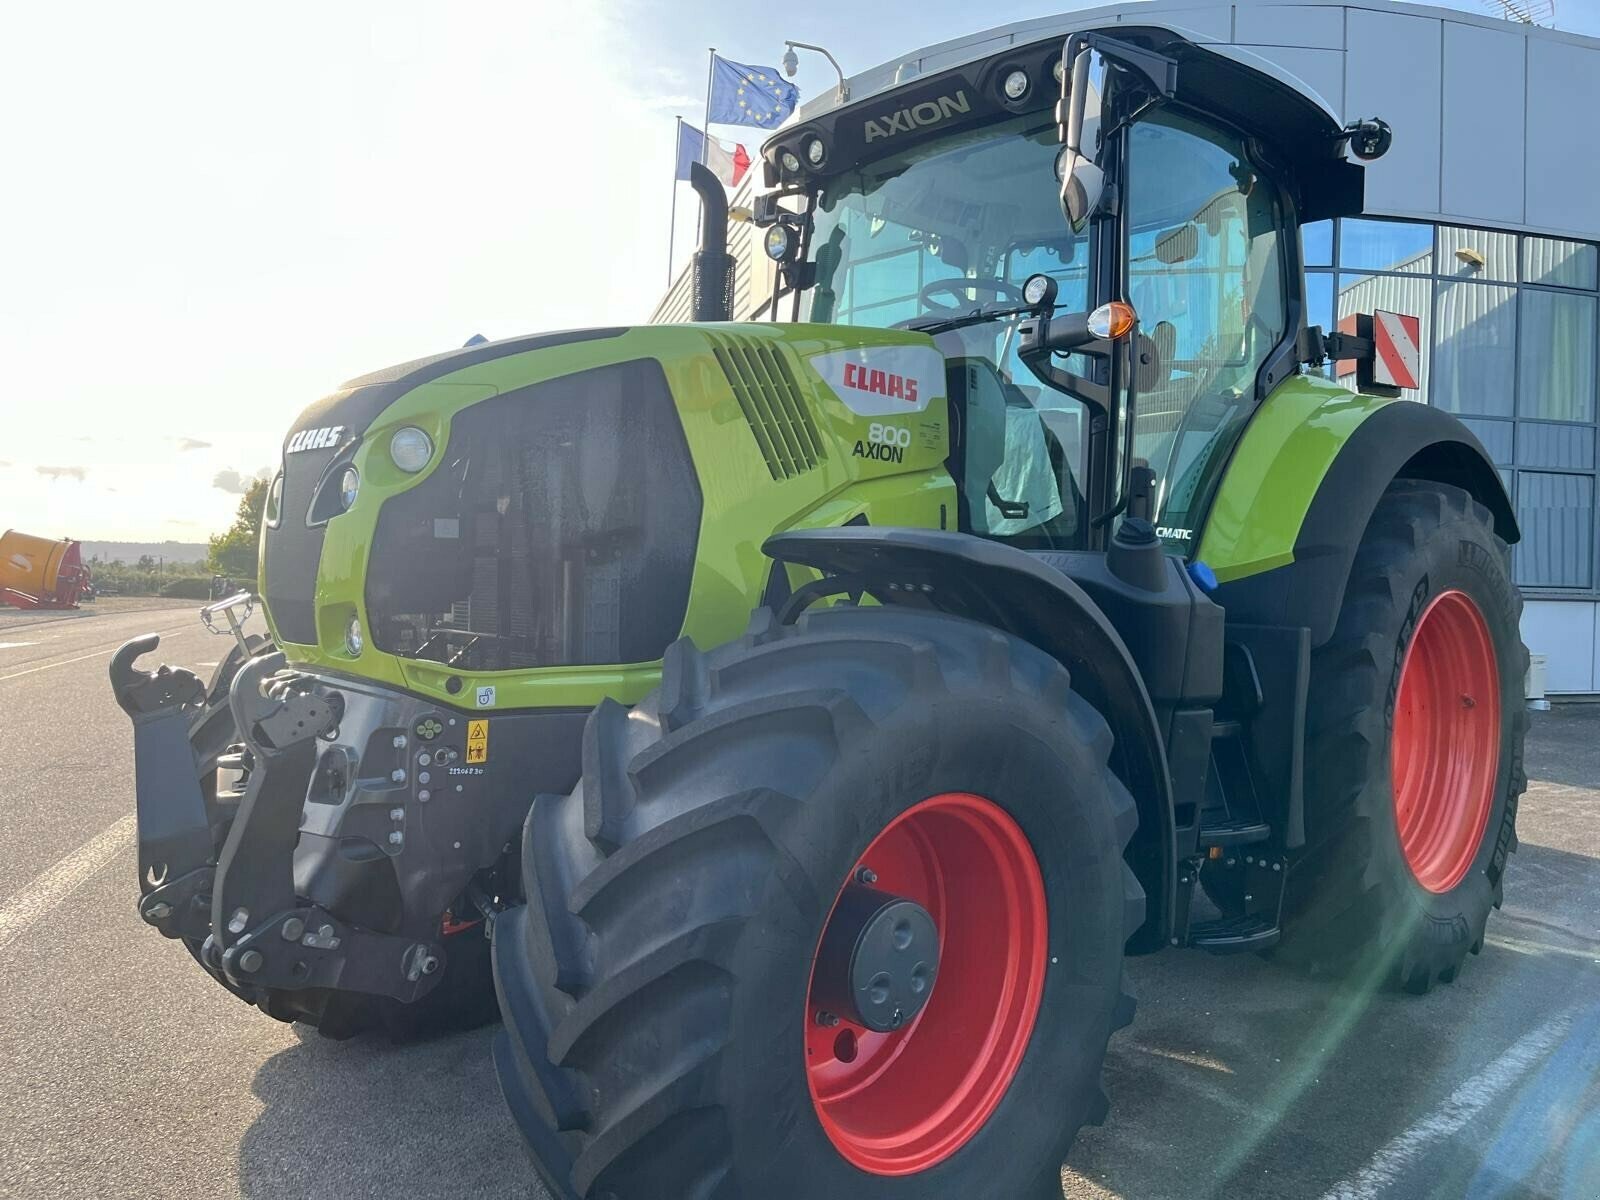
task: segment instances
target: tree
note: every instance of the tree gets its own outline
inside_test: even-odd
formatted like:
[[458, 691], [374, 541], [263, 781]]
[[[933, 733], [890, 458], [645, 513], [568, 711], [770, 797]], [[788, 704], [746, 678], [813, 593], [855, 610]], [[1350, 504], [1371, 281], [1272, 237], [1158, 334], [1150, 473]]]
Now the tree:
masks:
[[208, 566], [212, 572], [238, 579], [254, 579], [257, 572], [257, 559], [268, 481], [263, 478], [252, 482], [240, 500], [233, 524], [226, 532], [209, 538]]

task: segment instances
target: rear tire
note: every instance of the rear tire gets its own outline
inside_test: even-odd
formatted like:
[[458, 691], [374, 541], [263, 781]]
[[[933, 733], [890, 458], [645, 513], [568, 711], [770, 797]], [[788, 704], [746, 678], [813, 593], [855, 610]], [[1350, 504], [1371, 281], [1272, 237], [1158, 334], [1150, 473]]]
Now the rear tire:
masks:
[[[538, 797], [524, 829], [525, 906], [500, 916], [494, 934], [495, 971], [506, 1028], [495, 1046], [500, 1082], [546, 1182], [559, 1197], [885, 1198], [972, 1195], [1060, 1197], [1059, 1166], [1079, 1126], [1104, 1116], [1100, 1074], [1108, 1036], [1133, 1015], [1122, 981], [1123, 942], [1143, 920], [1144, 896], [1121, 854], [1137, 823], [1133, 801], [1106, 765], [1112, 739], [1102, 718], [1072, 690], [1065, 669], [1035, 648], [968, 620], [889, 607], [821, 609], [784, 628], [760, 610], [744, 640], [704, 655], [685, 640], [668, 649], [661, 687], [631, 712], [609, 701], [593, 712], [585, 733], [583, 781], [570, 797]], [[1046, 913], [1037, 1014], [1016, 1043], [1021, 1056], [987, 1119], [931, 1160], [892, 1175], [854, 1165], [820, 1117], [806, 1051], [817, 1052], [810, 989], [813, 958], [836, 896], [896, 819], [950, 793], [979, 798], [1021, 833], [1038, 870]], [[923, 1015], [906, 1027], [903, 1062], [959, 984], [941, 972]], [[953, 876], [942, 944], [957, 944], [961, 919], [982, 907]], [[955, 1043], [943, 1061], [969, 1056], [975, 1074], [987, 1059], [975, 1046]], [[906, 1087], [878, 1112], [921, 1098]]]
[[[1515, 848], [1516, 801], [1524, 789], [1523, 746], [1527, 723], [1521, 688], [1528, 660], [1518, 632], [1522, 600], [1510, 577], [1508, 547], [1496, 536], [1489, 512], [1459, 488], [1427, 481], [1396, 480], [1381, 499], [1358, 549], [1333, 638], [1313, 655], [1308, 710], [1306, 789], [1307, 843], [1286, 880], [1281, 958], [1313, 969], [1355, 974], [1420, 993], [1454, 979], [1468, 953], [1480, 951], [1490, 909], [1500, 905], [1506, 859]], [[1213, 883], [1213, 894], [1228, 895], [1225, 884]]]

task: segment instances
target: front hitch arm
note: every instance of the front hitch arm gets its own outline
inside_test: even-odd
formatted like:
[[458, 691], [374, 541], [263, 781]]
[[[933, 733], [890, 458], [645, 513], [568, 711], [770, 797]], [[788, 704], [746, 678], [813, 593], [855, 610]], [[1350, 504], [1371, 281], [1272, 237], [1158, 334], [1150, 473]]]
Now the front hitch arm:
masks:
[[296, 895], [293, 863], [309, 781], [318, 760], [318, 740], [337, 731], [343, 699], [306, 676], [283, 673], [284, 655], [277, 653], [255, 657], [240, 669], [231, 687], [230, 702], [240, 736], [256, 762], [218, 859], [211, 889], [210, 934], [203, 949], [204, 961], [238, 989], [325, 987], [387, 995], [408, 1003], [437, 985], [444, 954], [440, 945], [357, 927]]
[[209, 865], [213, 847], [211, 821], [195, 769], [189, 734], [189, 719], [205, 698], [205, 687], [192, 672], [163, 665], [153, 673], [134, 666], [135, 660], [157, 648], [160, 636], [151, 633], [128, 641], [115, 652], [108, 670], [116, 701], [132, 720], [134, 729], [138, 861], [141, 892], [147, 896], [156, 888]]

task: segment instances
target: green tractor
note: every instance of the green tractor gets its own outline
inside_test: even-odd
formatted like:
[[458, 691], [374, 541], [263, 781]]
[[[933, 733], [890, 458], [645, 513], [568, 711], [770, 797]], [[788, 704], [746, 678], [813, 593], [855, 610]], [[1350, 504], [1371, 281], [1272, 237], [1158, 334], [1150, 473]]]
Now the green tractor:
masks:
[[[1124, 957], [1174, 947], [1253, 953], [1419, 992], [1456, 977], [1499, 899], [1523, 780], [1520, 601], [1507, 567], [1516, 519], [1484, 449], [1454, 417], [1404, 398], [1407, 321], [1369, 313], [1341, 334], [1308, 326], [1299, 226], [1363, 210], [1363, 166], [1390, 141], [1381, 120], [1346, 126], [1283, 80], [1160, 29], [1121, 25], [1005, 50], [839, 107], [778, 134], [762, 150], [770, 193], [755, 213], [778, 276], [764, 322], [729, 323], [723, 199], [708, 175], [693, 324], [548, 334], [468, 347], [355, 380], [307, 410], [287, 440], [265, 514], [260, 586], [275, 646], [241, 646], [220, 682], [133, 666], [155, 639], [129, 643], [111, 673], [137, 729], [142, 914], [244, 1000], [336, 1035], [377, 1024], [416, 1033], [502, 1014], [498, 1075], [542, 1178], [558, 1198], [1051, 1196], [1074, 1133], [1107, 1112], [1100, 1076], [1109, 1036], [1133, 1017]], [[1355, 363], [1359, 391], [1332, 379], [1331, 360]]]

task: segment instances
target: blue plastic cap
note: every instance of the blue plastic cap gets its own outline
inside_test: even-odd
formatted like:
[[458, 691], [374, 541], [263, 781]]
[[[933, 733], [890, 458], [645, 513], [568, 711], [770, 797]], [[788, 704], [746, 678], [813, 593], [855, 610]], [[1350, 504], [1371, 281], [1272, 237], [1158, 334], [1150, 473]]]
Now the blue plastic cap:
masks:
[[1213, 570], [1203, 561], [1196, 560], [1191, 562], [1187, 566], [1187, 571], [1194, 583], [1204, 591], [1208, 593], [1212, 592], [1219, 586], [1219, 582]]

